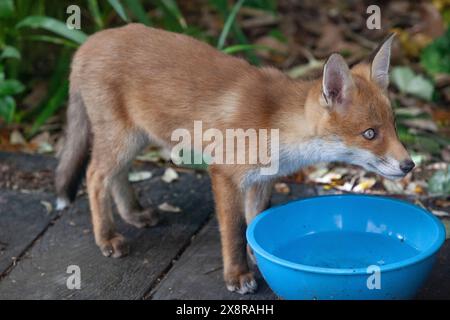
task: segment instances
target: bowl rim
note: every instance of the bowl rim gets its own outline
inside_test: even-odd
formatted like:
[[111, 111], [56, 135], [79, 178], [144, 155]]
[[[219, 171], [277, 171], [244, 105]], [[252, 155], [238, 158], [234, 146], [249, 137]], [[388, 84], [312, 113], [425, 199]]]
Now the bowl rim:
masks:
[[333, 195], [320, 195], [296, 200], [267, 209], [256, 216], [247, 228], [246, 233], [247, 242], [255, 252], [272, 262], [292, 269], [314, 273], [327, 274], [354, 275], [363, 274], [368, 275], [367, 268], [336, 268], [318, 267], [296, 263], [290, 261], [276, 256], [263, 249], [256, 240], [254, 234], [255, 228], [259, 221], [272, 212], [278, 210], [282, 207], [287, 206], [295, 202], [313, 201], [319, 198], [350, 198], [354, 197], [361, 198], [368, 198], [399, 203], [410, 207], [420, 211], [428, 216], [437, 229], [437, 238], [429, 248], [410, 258], [396, 262], [380, 266], [380, 273], [403, 268], [420, 262], [435, 254], [440, 248], [444, 242], [446, 237], [446, 232], [442, 222], [429, 211], [419, 206], [413, 204], [404, 200], [392, 198], [384, 196], [372, 195], [346, 194], [335, 194]]

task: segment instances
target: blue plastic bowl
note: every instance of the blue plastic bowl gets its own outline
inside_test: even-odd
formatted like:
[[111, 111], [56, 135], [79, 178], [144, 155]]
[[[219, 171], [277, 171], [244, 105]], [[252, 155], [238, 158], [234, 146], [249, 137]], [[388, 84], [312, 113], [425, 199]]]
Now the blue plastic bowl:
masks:
[[429, 212], [409, 203], [384, 197], [359, 195], [334, 195], [309, 198], [293, 202], [267, 210], [256, 217], [247, 229], [247, 240], [254, 252], [258, 266], [264, 278], [275, 293], [283, 299], [408, 299], [414, 297], [430, 273], [437, 253], [445, 239], [445, 230], [441, 222]]

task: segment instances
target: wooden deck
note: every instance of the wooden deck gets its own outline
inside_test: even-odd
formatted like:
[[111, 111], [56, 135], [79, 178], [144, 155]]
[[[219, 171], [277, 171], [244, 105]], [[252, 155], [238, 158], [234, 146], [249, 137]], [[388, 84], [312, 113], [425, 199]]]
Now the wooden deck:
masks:
[[[213, 204], [208, 177], [204, 173], [192, 172], [182, 172], [178, 181], [169, 184], [160, 180], [165, 168], [147, 164], [145, 168], [153, 173], [152, 178], [135, 184], [143, 204], [157, 206], [165, 201], [182, 209], [180, 213], [162, 212], [163, 221], [160, 225], [147, 229], [136, 229], [125, 224], [117, 217], [118, 230], [131, 241], [131, 254], [123, 259], [104, 258], [94, 243], [86, 195], [80, 196], [73, 206], [60, 214], [48, 208], [48, 203], [54, 203], [54, 196], [48, 182], [41, 185], [40, 180], [51, 180], [55, 159], [48, 157], [0, 153], [0, 172], [12, 175], [12, 183], [0, 182], [0, 299], [242, 299], [277, 299], [260, 277], [258, 294], [241, 296], [227, 291], [222, 280], [222, 266], [218, 228], [213, 211]], [[423, 299], [450, 299], [450, 244], [448, 240], [440, 253], [439, 258], [431, 277], [417, 298]], [[311, 186], [291, 185], [290, 195], [274, 194], [272, 202], [276, 204], [303, 197], [311, 196], [323, 192]], [[69, 290], [66, 285], [68, 265], [78, 265], [81, 271], [81, 290]]]

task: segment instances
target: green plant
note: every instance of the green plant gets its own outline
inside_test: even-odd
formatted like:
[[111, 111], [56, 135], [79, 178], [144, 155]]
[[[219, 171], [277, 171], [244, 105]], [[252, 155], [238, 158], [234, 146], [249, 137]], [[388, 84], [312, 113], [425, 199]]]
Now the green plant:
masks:
[[[197, 26], [188, 24], [179, 6], [181, 2], [174, 0], [109, 0], [105, 1], [93, 0], [62, 0], [54, 2], [43, 0], [0, 0], [0, 94], [0, 117], [6, 122], [26, 122], [31, 124], [27, 132], [29, 136], [34, 135], [45, 122], [66, 103], [68, 86], [67, 80], [70, 68], [70, 58], [75, 49], [85, 41], [89, 35], [102, 29], [133, 21], [137, 21], [149, 26], [154, 26], [190, 35], [215, 45], [224, 52], [230, 54], [243, 53], [251, 63], [258, 65], [261, 60], [255, 55], [254, 50], [274, 50], [264, 46], [250, 44], [240, 26], [237, 18], [239, 10], [244, 6], [253, 8], [275, 14], [276, 8], [276, 0], [238, 0], [231, 4], [228, 0], [209, 0], [208, 4], [217, 12], [224, 22], [224, 27], [219, 37], [215, 38]], [[46, 97], [32, 109], [21, 108], [21, 98], [32, 89], [34, 77], [41, 77], [35, 73], [33, 62], [46, 54], [51, 54], [54, 58], [48, 68], [51, 73], [44, 76], [48, 85]], [[70, 30], [65, 23], [68, 16], [65, 9], [72, 4], [78, 5], [82, 10], [82, 30]]]
[[435, 194], [448, 195], [450, 192], [450, 166], [448, 166], [446, 170], [440, 170], [434, 173], [432, 177], [429, 179], [428, 184], [428, 188], [430, 193]]
[[[229, 7], [229, 2], [226, 0], [209, 0], [209, 2], [219, 13], [224, 20], [224, 26], [221, 34], [218, 41], [217, 46], [218, 49], [223, 49], [225, 42], [226, 38], [231, 34], [237, 41], [239, 45], [243, 45], [248, 46], [250, 45], [248, 40], [238, 23], [236, 21], [236, 17], [239, 10], [244, 4], [245, 0], [239, 0], [233, 5], [231, 9]], [[246, 57], [252, 64], [259, 65], [261, 60], [250, 50], [245, 52]]]
[[[7, 123], [13, 122], [17, 105], [15, 96], [23, 92], [25, 88], [23, 84], [19, 80], [15, 79], [16, 71], [12, 68], [16, 66], [16, 64], [9, 61], [19, 60], [21, 59], [21, 55], [19, 51], [15, 46], [7, 44], [9, 34], [8, 33], [5, 25], [0, 28], [0, 106], [0, 116]], [[4, 0], [0, 2], [0, 21], [7, 21], [13, 17], [14, 11], [14, 4], [12, 0]]]
[[445, 73], [450, 73], [450, 28], [448, 28], [445, 34], [440, 37], [436, 39], [422, 51], [420, 59], [423, 66], [430, 74]]
[[[70, 65], [70, 53], [87, 39], [89, 33], [106, 27], [106, 21], [112, 10], [125, 22], [130, 21], [126, 11], [121, 1], [117, 0], [108, 0], [108, 9], [103, 2], [101, 6], [97, 0], [87, 0], [88, 9], [94, 21], [93, 27], [87, 23], [87, 33], [80, 30], [72, 30], [67, 27], [64, 21], [66, 17], [65, 13], [68, 5], [73, 4], [66, 1], [60, 1], [55, 5], [51, 5], [43, 0], [35, 1], [33, 6], [27, 0], [2, 0], [0, 4], [0, 22], [2, 26], [0, 33], [0, 49], [4, 48], [1, 56], [2, 64], [4, 59], [17, 59], [21, 56], [18, 49], [12, 45], [8, 45], [4, 43], [12, 43], [19, 48], [26, 46], [30, 41], [46, 42], [52, 44], [63, 45], [62, 49], [49, 48], [61, 52], [55, 65], [55, 69], [50, 79], [47, 97], [34, 110], [18, 110], [16, 101], [13, 96], [25, 92], [25, 87], [19, 80], [13, 79], [20, 76], [20, 65], [16, 63], [9, 63], [1, 66], [0, 99], [0, 116], [8, 123], [25, 119], [32, 120], [32, 126], [27, 134], [31, 135], [35, 134], [41, 125], [61, 107], [66, 103], [68, 92], [68, 73]], [[139, 21], [148, 25], [151, 23], [144, 10], [140, 1], [136, 0], [126, 0], [130, 11]], [[43, 30], [47, 33], [29, 33], [29, 29]], [[5, 80], [6, 75], [12, 79]]]
[[415, 74], [411, 68], [404, 66], [401, 66], [392, 68], [391, 77], [392, 81], [402, 93], [407, 93], [421, 98], [428, 101], [432, 99], [434, 91], [434, 86], [432, 82], [428, 79], [421, 75]]
[[20, 59], [20, 55], [18, 51], [13, 47], [5, 46], [2, 51], [0, 58], [0, 116], [8, 123], [13, 122], [16, 109], [16, 101], [14, 96], [19, 94], [23, 92], [25, 88], [23, 84], [19, 81], [15, 79], [6, 79], [5, 76], [3, 62], [7, 59]]

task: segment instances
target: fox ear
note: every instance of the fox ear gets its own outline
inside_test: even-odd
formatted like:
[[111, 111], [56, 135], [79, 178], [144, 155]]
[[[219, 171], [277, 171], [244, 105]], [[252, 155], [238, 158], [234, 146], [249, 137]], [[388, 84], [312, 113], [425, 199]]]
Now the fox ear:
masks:
[[389, 67], [390, 63], [391, 47], [393, 39], [396, 34], [391, 34], [381, 45], [375, 55], [371, 65], [371, 80], [375, 82], [378, 86], [384, 90], [388, 88], [389, 82]]
[[349, 68], [344, 59], [341, 55], [335, 53], [330, 56], [324, 66], [323, 72], [322, 89], [323, 96], [326, 105], [330, 106], [333, 105], [344, 106], [350, 101], [351, 95], [351, 90], [354, 85], [352, 77]]

